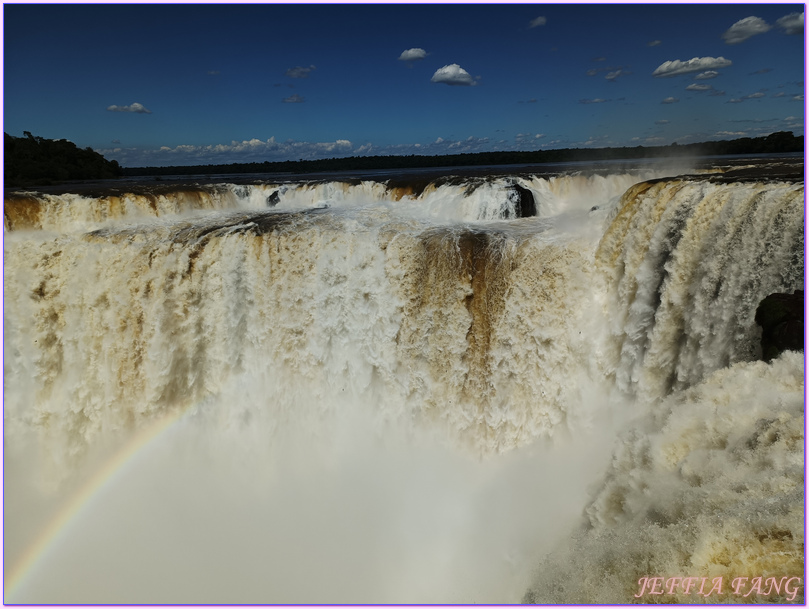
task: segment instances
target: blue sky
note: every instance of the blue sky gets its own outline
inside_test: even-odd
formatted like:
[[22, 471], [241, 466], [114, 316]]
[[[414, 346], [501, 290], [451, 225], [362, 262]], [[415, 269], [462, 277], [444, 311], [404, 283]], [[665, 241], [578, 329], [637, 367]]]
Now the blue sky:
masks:
[[443, 154], [486, 151], [668, 144], [763, 135], [783, 130], [804, 134], [804, 37], [802, 4], [651, 5], [431, 4], [379, 5], [5, 5], [4, 10], [4, 132], [21, 137], [24, 130], [49, 139], [67, 139], [82, 147], [88, 146], [125, 166], [207, 164], [377, 154]]

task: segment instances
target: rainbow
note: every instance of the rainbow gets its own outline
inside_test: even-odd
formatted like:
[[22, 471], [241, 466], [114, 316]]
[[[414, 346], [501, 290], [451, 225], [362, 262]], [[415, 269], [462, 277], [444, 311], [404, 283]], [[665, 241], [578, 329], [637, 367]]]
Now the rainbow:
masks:
[[171, 426], [180, 419], [185, 410], [178, 408], [173, 411], [148, 424], [142, 429], [80, 487], [42, 531], [24, 553], [7, 578], [4, 593], [4, 603], [8, 603], [26, 578], [47, 553], [49, 549], [59, 541], [73, 520], [117, 474], [123, 473], [135, 460], [135, 456], [146, 448]]

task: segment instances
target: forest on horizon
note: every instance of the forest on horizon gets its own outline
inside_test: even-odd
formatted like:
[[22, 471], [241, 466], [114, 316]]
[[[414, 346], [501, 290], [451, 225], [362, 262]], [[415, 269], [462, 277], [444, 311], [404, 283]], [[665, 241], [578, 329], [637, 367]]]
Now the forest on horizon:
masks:
[[357, 156], [310, 160], [151, 167], [122, 168], [115, 160], [109, 161], [90, 148], [80, 149], [67, 140], [48, 140], [25, 132], [21, 139], [4, 133], [4, 186], [46, 185], [77, 180], [111, 179], [121, 177], [215, 174], [266, 173], [310, 173], [334, 171], [364, 171], [373, 170], [557, 163], [632, 159], [802, 152], [804, 148], [804, 136], [796, 136], [791, 132], [781, 131], [762, 137], [649, 147], [572, 148], [536, 151], [488, 152], [431, 156]]
[[373, 170], [532, 164], [655, 158], [800, 152], [804, 150], [804, 136], [796, 136], [791, 132], [782, 131], [758, 138], [746, 138], [679, 145], [675, 143], [666, 146], [644, 147], [571, 148], [537, 151], [512, 151], [471, 153], [451, 155], [362, 156], [340, 157], [316, 160], [309, 160], [176, 166], [123, 168], [123, 176], [144, 176], [243, 173], [311, 173], [335, 171], [364, 171]]

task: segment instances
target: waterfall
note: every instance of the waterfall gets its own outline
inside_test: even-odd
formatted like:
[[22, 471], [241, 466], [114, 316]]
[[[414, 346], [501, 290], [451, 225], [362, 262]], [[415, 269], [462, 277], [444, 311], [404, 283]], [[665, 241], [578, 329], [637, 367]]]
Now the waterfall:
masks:
[[[366, 180], [154, 185], [85, 194], [7, 193], [4, 212], [4, 432], [10, 513], [23, 523], [8, 547], [11, 562], [82, 487], [100, 489], [13, 591], [24, 602], [518, 602], [527, 588], [535, 602], [564, 602], [571, 597], [623, 603], [642, 575], [637, 544], [650, 543], [693, 557], [693, 569], [714, 573], [720, 545], [729, 554], [762, 533], [795, 543], [797, 438], [802, 436], [800, 357], [788, 353], [770, 366], [759, 362], [755, 310], [764, 295], [803, 288], [803, 184], [787, 181], [737, 181], [645, 170], [612, 174], [515, 175], [380, 182]], [[771, 496], [786, 520], [760, 520], [716, 537], [723, 513], [742, 520], [752, 510], [738, 486], [746, 476], [755, 482], [755, 507]], [[587, 569], [617, 569], [628, 577], [604, 590], [569, 583]], [[88, 482], [126, 446], [145, 446], [100, 485]], [[533, 567], [561, 543], [553, 573], [565, 582], [557, 591]], [[693, 522], [714, 541], [653, 528]], [[75, 584], [95, 569], [109, 581], [94, 591]], [[99, 566], [110, 542], [127, 550]], [[66, 562], [78, 538], [86, 545], [80, 560]], [[151, 543], [163, 558], [146, 561], [143, 543]], [[685, 569], [683, 562], [661, 560], [655, 569]], [[535, 215], [525, 217], [527, 194], [533, 199]]]

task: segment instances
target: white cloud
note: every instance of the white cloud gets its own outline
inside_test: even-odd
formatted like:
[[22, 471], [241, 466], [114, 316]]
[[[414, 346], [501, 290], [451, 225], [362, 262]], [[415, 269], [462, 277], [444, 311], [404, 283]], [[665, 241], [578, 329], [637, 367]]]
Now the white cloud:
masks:
[[610, 145], [609, 136], [605, 135], [598, 136], [592, 136], [586, 141], [581, 144], [586, 146], [599, 145], [603, 146]]
[[804, 30], [804, 13], [791, 13], [777, 20], [776, 25], [784, 29], [786, 34], [795, 35], [803, 34]]
[[745, 41], [755, 35], [769, 31], [772, 27], [762, 19], [754, 16], [751, 16], [735, 22], [722, 36], [723, 40], [728, 44], [738, 44]]
[[401, 61], [406, 61], [410, 62], [424, 59], [427, 55], [427, 53], [424, 49], [418, 48], [413, 48], [403, 51], [397, 59]]
[[622, 69], [618, 69], [611, 72], [606, 73], [605, 79], [613, 81], [620, 76], [629, 74], [631, 73]]
[[593, 76], [597, 75], [598, 71], [597, 69], [591, 69], [587, 71], [587, 75], [589, 76]]
[[579, 102], [581, 104], [585, 104], [604, 103], [610, 100], [608, 100], [601, 98], [596, 98], [592, 99], [580, 99]]
[[659, 125], [663, 125], [671, 123], [669, 122], [671, 121], [664, 119], [659, 120], [655, 121], [655, 124]]
[[748, 132], [740, 131], [736, 132], [726, 131], [720, 131], [713, 135], [716, 137], [730, 137], [728, 136], [737, 137], [743, 137], [748, 135]]
[[631, 142], [641, 142], [645, 144], [657, 144], [665, 141], [664, 138], [657, 136], [649, 136], [643, 138], [639, 137], [635, 137], [631, 138]]
[[662, 43], [661, 42], [660, 40], [653, 40], [648, 43], [647, 46], [652, 47], [658, 46]]
[[710, 71], [703, 72], [699, 74], [694, 77], [695, 80], [705, 80], [715, 78], [719, 76], [719, 72], [712, 70], [708, 70]]
[[515, 139], [518, 140], [535, 139], [533, 140], [540, 139], [546, 137], [545, 134], [519, 133], [515, 135]]
[[662, 104], [669, 104], [676, 103], [680, 101], [678, 98], [670, 97], [668, 97], [661, 101]]
[[450, 153], [456, 154], [461, 153], [479, 152], [490, 148], [490, 141], [488, 137], [479, 138], [474, 136], [470, 136], [464, 140], [448, 140], [438, 137], [434, 142], [425, 144], [411, 144], [393, 145], [374, 149], [375, 154], [382, 155], [398, 155], [419, 154], [432, 155]]
[[693, 91], [707, 91], [712, 89], [711, 85], [704, 84], [700, 84], [692, 83], [686, 87], [686, 90]]
[[141, 104], [137, 102], [127, 106], [123, 106], [113, 105], [107, 107], [107, 111], [120, 112], [141, 113], [145, 114], [149, 114], [152, 112], [146, 108]]
[[730, 99], [727, 103], [741, 103], [747, 100], [754, 99], [762, 98], [767, 95], [763, 92], [758, 92], [737, 98]]
[[297, 66], [293, 68], [288, 69], [285, 74], [289, 77], [299, 79], [308, 78], [309, 74], [317, 68], [313, 64], [308, 67]]
[[540, 26], [544, 26], [547, 22], [547, 18], [543, 16], [539, 16], [532, 20], [529, 24], [529, 29], [534, 28]]
[[289, 97], [283, 99], [284, 104], [285, 103], [303, 103], [305, 100], [305, 98], [297, 94], [294, 94]]
[[717, 58], [709, 57], [695, 58], [685, 61], [675, 60], [671, 61], [667, 61], [662, 64], [653, 72], [653, 76], [660, 77], [669, 77], [689, 73], [731, 66], [732, 62], [722, 57]]
[[450, 64], [438, 69], [431, 78], [431, 82], [438, 83], [442, 83], [455, 86], [473, 86], [477, 84], [468, 72], [462, 68], [457, 64]]

